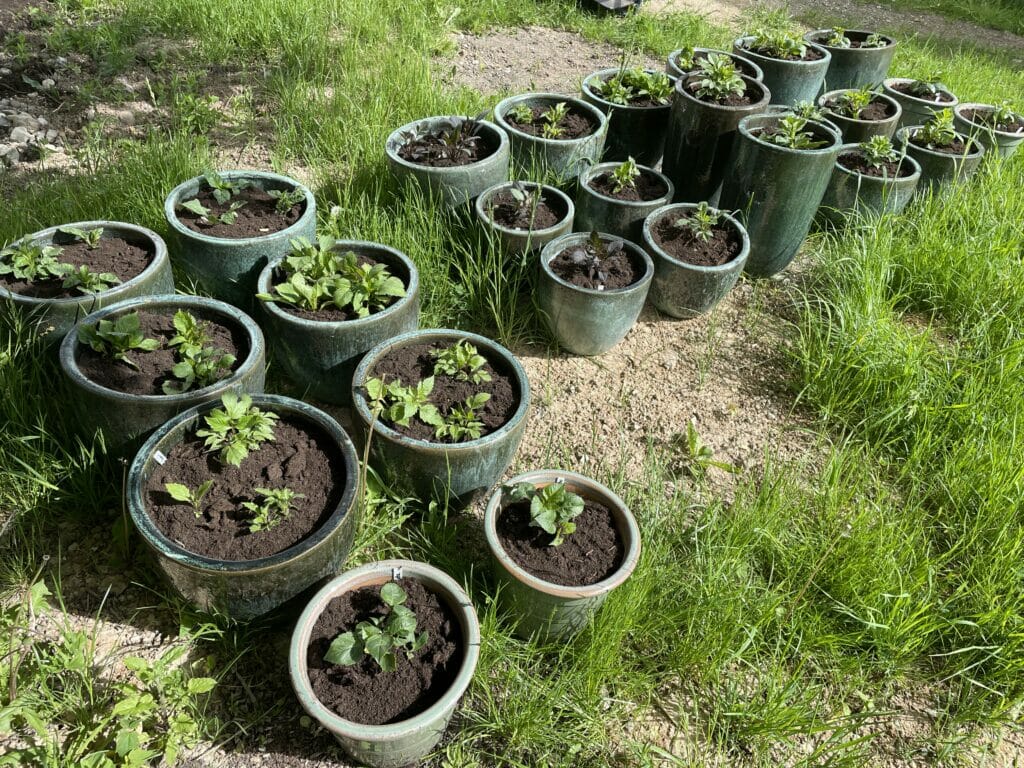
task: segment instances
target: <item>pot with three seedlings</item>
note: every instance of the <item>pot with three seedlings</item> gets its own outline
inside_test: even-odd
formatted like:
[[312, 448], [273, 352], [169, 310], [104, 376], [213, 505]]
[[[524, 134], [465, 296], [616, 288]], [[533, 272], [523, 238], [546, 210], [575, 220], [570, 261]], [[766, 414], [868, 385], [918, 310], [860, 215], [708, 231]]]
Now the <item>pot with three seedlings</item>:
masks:
[[988, 152], [994, 152], [1004, 158], [1010, 158], [1024, 140], [1024, 115], [1014, 111], [1010, 104], [1005, 101], [997, 105], [991, 104], [969, 103], [958, 104], [954, 108], [954, 127], [962, 134], [972, 137], [984, 146]]
[[517, 180], [498, 184], [485, 190], [477, 199], [475, 207], [477, 217], [507, 255], [520, 255], [537, 250], [553, 239], [571, 231], [576, 213], [572, 200], [557, 188], [549, 185]]
[[751, 60], [761, 68], [764, 74], [763, 81], [770, 93], [772, 104], [793, 105], [800, 101], [813, 101], [820, 91], [831, 60], [830, 52], [819, 45], [802, 40], [798, 37], [780, 29], [761, 28], [734, 41], [733, 48], [734, 52]]
[[605, 113], [608, 119], [608, 129], [603, 158], [609, 161], [624, 161], [631, 156], [643, 165], [654, 166], [662, 158], [667, 120], [675, 78], [667, 74], [638, 68], [627, 68], [623, 65], [618, 68], [603, 69], [593, 73], [582, 81], [582, 92], [584, 99]]
[[937, 189], [948, 182], [966, 179], [978, 169], [986, 149], [979, 141], [955, 131], [952, 108], [935, 113], [924, 125], [903, 127], [897, 131], [895, 144], [916, 161], [921, 169], [919, 190]]
[[654, 210], [671, 202], [674, 192], [673, 184], [666, 176], [651, 168], [638, 164], [630, 157], [621, 163], [612, 162], [599, 164], [585, 171], [580, 175], [577, 187], [575, 228], [584, 232], [596, 231], [625, 238], [633, 242], [639, 242], [643, 220]]
[[804, 39], [827, 50], [831, 57], [825, 78], [825, 86], [830, 90], [860, 89], [866, 87], [875, 87], [887, 77], [896, 48], [896, 40], [880, 33], [864, 30], [848, 30], [837, 28], [821, 29], [806, 33]]
[[822, 216], [834, 223], [839, 223], [850, 213], [857, 212], [878, 215], [899, 213], [912, 198], [921, 176], [920, 166], [914, 158], [897, 150], [886, 136], [873, 136], [866, 142], [844, 144], [840, 151], [820, 208]]
[[828, 116], [831, 122], [838, 126], [846, 143], [862, 143], [877, 135], [891, 138], [897, 128], [903, 110], [897, 101], [884, 94], [875, 92], [868, 88], [829, 91], [818, 98], [818, 103]]

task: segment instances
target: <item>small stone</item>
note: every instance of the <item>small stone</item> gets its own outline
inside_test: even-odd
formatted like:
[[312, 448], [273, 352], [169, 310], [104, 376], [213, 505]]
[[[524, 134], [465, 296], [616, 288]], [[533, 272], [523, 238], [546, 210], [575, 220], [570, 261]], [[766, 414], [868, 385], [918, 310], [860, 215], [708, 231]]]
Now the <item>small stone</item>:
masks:
[[19, 113], [11, 117], [11, 124], [16, 127], [24, 128], [30, 131], [35, 131], [38, 127], [38, 121], [33, 117], [25, 113]]
[[46, 131], [45, 136], [45, 140], [48, 142], [52, 142], [56, 140], [59, 136], [59, 132], [53, 129], [51, 129]]
[[12, 165], [18, 163], [20, 159], [20, 151], [18, 147], [15, 146], [8, 149], [6, 153], [3, 155], [3, 159], [8, 163]]
[[56, 87], [56, 82], [51, 78], [47, 78], [43, 80], [42, 79], [41, 84], [44, 89], [50, 89]]
[[4, 76], [12, 74], [12, 70], [10, 68], [4, 67], [0, 67], [0, 75]]
[[130, 126], [135, 124], [135, 114], [130, 110], [118, 110], [115, 114], [117, 118], [122, 124]]
[[664, 357], [662, 361], [662, 365], [665, 369], [669, 370], [673, 370], [677, 367], [679, 360], [678, 355], [674, 354], [669, 354]]
[[24, 127], [18, 126], [13, 129], [10, 134], [10, 140], [19, 143], [26, 143], [32, 139], [32, 133]]
[[49, 125], [48, 120], [42, 117], [36, 119], [37, 126], [41, 127], [45, 127]]

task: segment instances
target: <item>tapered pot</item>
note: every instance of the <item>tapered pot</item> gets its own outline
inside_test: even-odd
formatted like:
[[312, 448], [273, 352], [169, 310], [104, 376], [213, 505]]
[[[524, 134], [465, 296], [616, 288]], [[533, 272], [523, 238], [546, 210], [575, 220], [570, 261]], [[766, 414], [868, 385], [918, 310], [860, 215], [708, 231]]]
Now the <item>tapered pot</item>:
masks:
[[907, 154], [900, 161], [914, 170], [909, 176], [887, 178], [865, 175], [842, 165], [840, 158], [858, 152], [859, 145], [855, 143], [843, 144], [820, 207], [820, 213], [825, 219], [837, 224], [842, 222], [848, 214], [856, 212], [878, 215], [900, 213], [914, 195], [921, 177], [921, 168], [915, 159]]
[[733, 48], [734, 52], [756, 63], [764, 73], [763, 82], [769, 91], [773, 104], [793, 105], [801, 101], [814, 101], [821, 89], [831, 60], [829, 51], [810, 42], [807, 46], [815, 49], [824, 56], [814, 61], [790, 61], [762, 55], [746, 48], [755, 38], [748, 36], [734, 40]]
[[932, 118], [936, 111], [940, 111], [947, 108], [955, 108], [959, 103], [959, 99], [950, 91], [943, 88], [941, 92], [952, 100], [939, 102], [909, 95], [896, 90], [893, 86], [897, 84], [904, 84], [913, 82], [912, 78], [889, 78], [883, 81], [882, 89], [883, 93], [898, 102], [901, 106], [902, 112], [897, 125], [897, 130], [904, 127], [922, 125]]
[[[829, 45], [826, 41], [831, 33], [831, 29], [819, 29], [805, 34], [804, 39], [825, 49], [830, 53], [831, 59], [826, 73], [824, 87], [830, 90], [854, 89], [868, 86], [877, 87], [886, 78], [897, 47], [896, 39], [882, 34], [885, 46], [868, 48], [853, 47], [845, 48]], [[844, 35], [853, 42], [865, 42], [873, 33], [867, 30], [845, 30]]]
[[[641, 164], [651, 166], [657, 165], [663, 154], [670, 102], [661, 105], [641, 106], [615, 104], [603, 98], [595, 88], [600, 82], [618, 73], [619, 68], [597, 70], [582, 81], [582, 97], [606, 114], [608, 119], [608, 129], [603, 156], [606, 161], [624, 161], [631, 157]], [[650, 74], [660, 74], [652, 70], [644, 70]], [[676, 77], [669, 76], [673, 84]]]
[[994, 109], [994, 105], [977, 103], [965, 103], [954, 106], [954, 123], [956, 130], [965, 135], [970, 136], [983, 145], [987, 152], [994, 152], [1003, 158], [1007, 158], [1013, 155], [1024, 140], [1024, 130], [1013, 132], [998, 130], [970, 119], [966, 116], [973, 111], [990, 111]]
[[540, 249], [548, 242], [572, 230], [576, 212], [572, 199], [556, 187], [532, 182], [520, 182], [531, 192], [540, 187], [542, 198], [552, 204], [565, 209], [566, 213], [555, 225], [534, 229], [519, 229], [507, 226], [496, 221], [493, 214], [493, 199], [497, 194], [510, 188], [512, 182], [503, 182], [487, 189], [476, 199], [475, 208], [477, 217], [485, 227], [491, 231], [501, 244], [505, 253], [512, 255], [519, 255]]
[[[760, 67], [751, 60], [740, 54], [717, 49], [712, 49], [697, 47], [693, 49], [696, 57], [703, 58], [712, 53], [726, 56], [731, 59], [741, 75], [745, 75], [759, 81], [763, 80], [764, 74]], [[666, 72], [677, 78], [695, 71], [699, 68], [695, 68], [686, 71], [680, 64], [679, 58], [684, 49], [676, 49], [669, 54], [666, 63]]]
[[845, 143], [859, 143], [868, 141], [872, 136], [879, 135], [891, 138], [895, 132], [902, 114], [902, 108], [896, 100], [884, 94], [878, 94], [873, 98], [888, 105], [889, 116], [882, 120], [867, 120], [847, 117], [828, 107], [828, 104], [840, 96], [845, 91], [841, 90], [835, 90], [824, 93], [816, 102], [828, 113], [829, 121], [838, 126]]
[[936, 191], [942, 186], [950, 182], [965, 180], [977, 170], [985, 153], [985, 148], [981, 143], [959, 133], [955, 135], [966, 144], [964, 154], [957, 155], [941, 152], [914, 144], [910, 139], [922, 126], [911, 126], [897, 130], [894, 144], [915, 160], [921, 168], [921, 177], [917, 191], [924, 192], [930, 190]]
[[651, 200], [631, 201], [618, 199], [602, 193], [590, 186], [590, 181], [605, 173], [611, 173], [619, 164], [615, 162], [598, 164], [580, 175], [577, 191], [575, 229], [580, 232], [599, 231], [639, 243], [643, 222], [651, 212], [671, 202], [674, 195], [674, 186], [669, 178], [649, 167], [639, 166], [641, 173], [658, 179], [664, 186], [665, 193]]

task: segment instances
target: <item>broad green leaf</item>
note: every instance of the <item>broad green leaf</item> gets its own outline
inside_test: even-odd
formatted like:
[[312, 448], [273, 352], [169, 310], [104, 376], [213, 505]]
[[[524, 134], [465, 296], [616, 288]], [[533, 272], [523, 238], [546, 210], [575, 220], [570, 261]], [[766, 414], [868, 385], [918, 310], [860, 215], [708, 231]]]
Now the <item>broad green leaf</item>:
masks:
[[192, 502], [193, 495], [191, 489], [182, 484], [176, 483], [166, 483], [165, 486], [166, 491], [177, 501], [188, 503]]
[[339, 665], [351, 665], [360, 661], [364, 656], [363, 648], [351, 631], [339, 635], [332, 641], [324, 658], [328, 663]]
[[380, 596], [383, 602], [390, 606], [394, 607], [402, 605], [406, 601], [407, 596], [404, 590], [398, 584], [390, 582], [383, 585], [380, 591]]

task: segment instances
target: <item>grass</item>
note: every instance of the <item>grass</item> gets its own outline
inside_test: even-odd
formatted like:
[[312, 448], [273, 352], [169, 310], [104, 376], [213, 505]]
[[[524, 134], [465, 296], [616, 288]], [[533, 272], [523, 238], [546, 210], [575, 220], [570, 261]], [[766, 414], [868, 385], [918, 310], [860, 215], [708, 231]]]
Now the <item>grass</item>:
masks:
[[979, 25], [1010, 32], [1024, 36], [1024, 14], [1019, 4], [1011, 0], [894, 0], [888, 4], [901, 9], [928, 11], [952, 18], [972, 22]]

